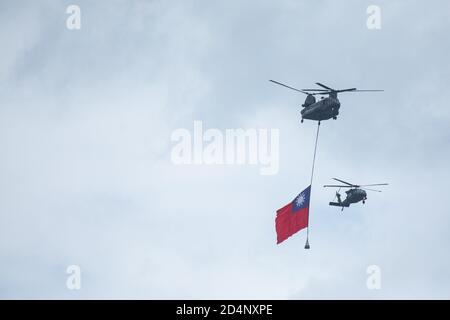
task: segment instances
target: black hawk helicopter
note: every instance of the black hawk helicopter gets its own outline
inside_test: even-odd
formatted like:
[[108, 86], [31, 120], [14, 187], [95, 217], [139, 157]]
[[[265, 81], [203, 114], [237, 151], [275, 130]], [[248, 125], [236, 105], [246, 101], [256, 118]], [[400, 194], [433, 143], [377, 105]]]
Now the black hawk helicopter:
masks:
[[[271, 82], [302, 93], [307, 95], [305, 102], [302, 104], [303, 110], [301, 110], [302, 119], [301, 120], [302, 124], [305, 118], [306, 119], [318, 121], [327, 120], [332, 118], [336, 120], [339, 113], [340, 103], [337, 94], [343, 92], [370, 92], [385, 91], [383, 90], [359, 90], [356, 88], [342, 89], [336, 90], [320, 83], [315, 83], [325, 89], [297, 89], [276, 81], [270, 80]], [[326, 98], [322, 97], [320, 101], [316, 101], [315, 95], [329, 95]]]
[[350, 188], [350, 190], [344, 192], [348, 195], [346, 197], [342, 202], [340, 193], [336, 191], [336, 195], [338, 202], [330, 202], [329, 205], [334, 206], [341, 207], [343, 212], [344, 207], [349, 207], [351, 203], [356, 203], [360, 201], [364, 204], [367, 199], [367, 194], [365, 190], [378, 192], [382, 192], [380, 190], [370, 189], [364, 187], [372, 186], [376, 186], [389, 185], [386, 183], [374, 184], [362, 185], [358, 185], [352, 184], [342, 180], [336, 178], [332, 178], [335, 180], [345, 184], [346, 185], [324, 185], [324, 187]]

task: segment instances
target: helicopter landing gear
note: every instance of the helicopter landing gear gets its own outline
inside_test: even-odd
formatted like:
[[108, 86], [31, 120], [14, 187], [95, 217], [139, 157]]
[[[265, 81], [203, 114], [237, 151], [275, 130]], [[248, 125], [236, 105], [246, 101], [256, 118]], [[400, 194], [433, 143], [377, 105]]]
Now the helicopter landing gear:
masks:
[[337, 117], [335, 116], [334, 115], [333, 120], [337, 120]]
[[363, 200], [362, 203], [365, 204], [365, 200]]
[[301, 120], [301, 123], [305, 122], [304, 121], [303, 117]]

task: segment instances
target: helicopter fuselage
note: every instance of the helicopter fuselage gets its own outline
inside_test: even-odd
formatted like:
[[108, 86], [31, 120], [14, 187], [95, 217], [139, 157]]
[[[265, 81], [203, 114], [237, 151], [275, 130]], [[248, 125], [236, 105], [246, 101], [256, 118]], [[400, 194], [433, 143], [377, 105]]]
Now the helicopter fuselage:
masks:
[[338, 114], [339, 114], [340, 102], [337, 98], [333, 97], [327, 97], [317, 102], [307, 105], [305, 103], [303, 110], [301, 110], [302, 120], [306, 119], [319, 121], [331, 119], [331, 118], [336, 119]]
[[338, 201], [339, 202], [330, 202], [329, 205], [334, 206], [341, 207], [343, 211], [343, 209], [350, 206], [350, 204], [355, 203], [362, 201], [363, 201], [363, 204], [367, 198], [367, 195], [365, 191], [361, 189], [357, 188], [352, 188], [351, 190], [345, 191], [347, 196], [346, 196], [345, 200], [341, 201], [341, 196], [338, 192], [336, 194]]
[[367, 199], [367, 195], [366, 191], [361, 189], [355, 188], [345, 191], [347, 195], [345, 200], [341, 202], [345, 206], [351, 205], [349, 204], [353, 203], [356, 203], [361, 201], [365, 201]]

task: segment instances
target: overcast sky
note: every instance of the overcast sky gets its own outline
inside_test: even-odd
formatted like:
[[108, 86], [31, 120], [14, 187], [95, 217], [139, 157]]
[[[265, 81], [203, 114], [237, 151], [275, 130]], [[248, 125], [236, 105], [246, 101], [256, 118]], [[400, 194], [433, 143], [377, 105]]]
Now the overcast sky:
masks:
[[[272, 299], [347, 298], [450, 298], [450, 213], [449, 196], [450, 130], [448, 41], [450, 2], [443, 0], [429, 4], [423, 1], [204, 1], [1, 1], [0, 6], [0, 298], [194, 298]], [[175, 166], [171, 160], [171, 133], [179, 127], [193, 131], [193, 120], [203, 121], [204, 128], [280, 128], [280, 169], [277, 175], [261, 176], [256, 165]], [[316, 122], [300, 123], [299, 112], [305, 96], [269, 83], [270, 78], [298, 87], [312, 87], [318, 80], [334, 88], [386, 89], [383, 93], [340, 94], [341, 110], [338, 120], [322, 122], [311, 198], [310, 233], [311, 250], [304, 250], [305, 229], [277, 247], [274, 221], [276, 212], [309, 185]], [[341, 213], [338, 208], [328, 206], [336, 191], [322, 188], [333, 176], [359, 184], [388, 182], [382, 193], [369, 193], [366, 205], [356, 204]], [[78, 264], [82, 273], [82, 290], [66, 289], [66, 267]], [[76, 3], [81, 9], [81, 30], [66, 29], [66, 7]], [[373, 3], [381, 8], [381, 30], [368, 30], [366, 8]], [[381, 270], [381, 290], [368, 290], [366, 268], [377, 264]]]

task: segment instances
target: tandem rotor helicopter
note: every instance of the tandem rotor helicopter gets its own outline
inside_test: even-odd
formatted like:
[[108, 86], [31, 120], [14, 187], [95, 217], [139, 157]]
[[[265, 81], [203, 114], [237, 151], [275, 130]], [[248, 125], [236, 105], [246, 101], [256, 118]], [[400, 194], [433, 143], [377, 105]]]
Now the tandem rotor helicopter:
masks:
[[348, 195], [346, 197], [342, 202], [340, 193], [336, 191], [336, 195], [338, 202], [330, 202], [329, 205], [334, 206], [341, 207], [341, 212], [345, 207], [349, 207], [351, 203], [356, 203], [362, 201], [363, 205], [367, 199], [367, 194], [365, 190], [378, 192], [382, 192], [380, 190], [370, 189], [365, 187], [372, 186], [378, 186], [389, 185], [386, 183], [373, 184], [363, 185], [356, 185], [336, 178], [333, 179], [346, 185], [324, 185], [324, 187], [350, 188], [350, 190], [344, 192]]
[[[301, 110], [302, 119], [301, 120], [302, 124], [305, 118], [306, 119], [318, 121], [327, 120], [332, 118], [336, 120], [339, 113], [339, 109], [341, 105], [337, 95], [342, 92], [379, 92], [385, 90], [359, 90], [356, 88], [342, 89], [336, 90], [317, 82], [317, 85], [324, 89], [297, 89], [274, 80], [269, 80], [272, 82], [281, 86], [303, 93], [307, 95], [305, 102], [302, 104], [303, 110]], [[315, 95], [329, 95], [326, 98], [322, 97], [320, 101], [316, 101]]]

